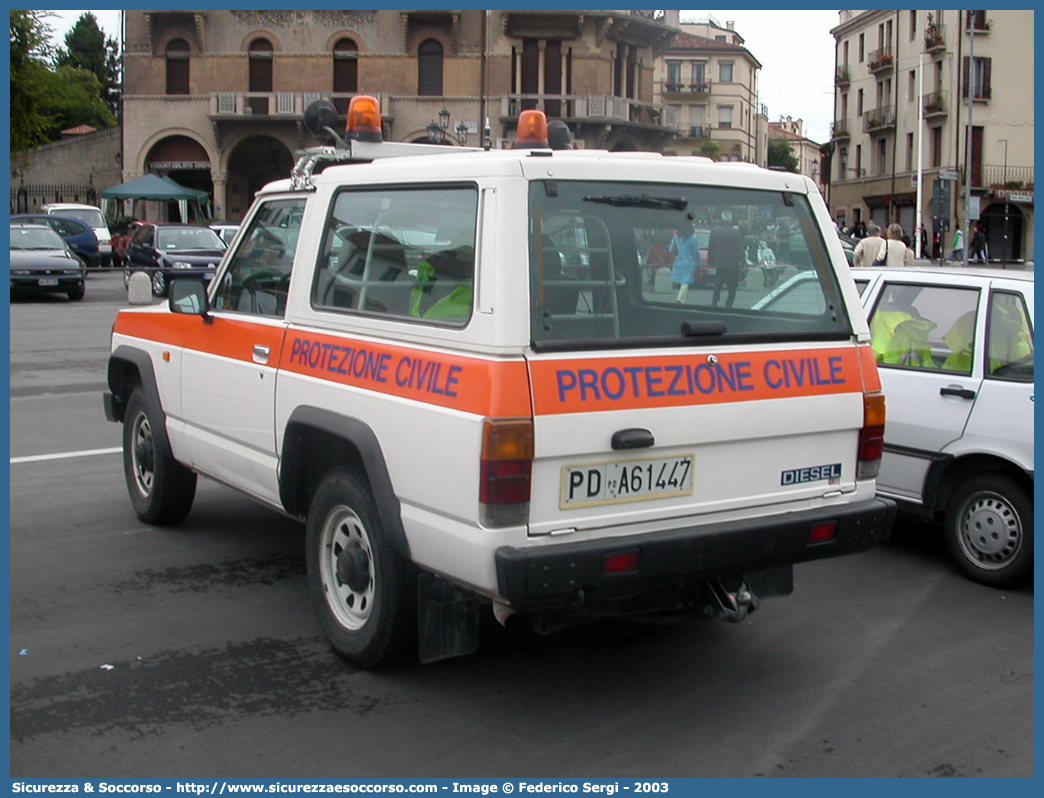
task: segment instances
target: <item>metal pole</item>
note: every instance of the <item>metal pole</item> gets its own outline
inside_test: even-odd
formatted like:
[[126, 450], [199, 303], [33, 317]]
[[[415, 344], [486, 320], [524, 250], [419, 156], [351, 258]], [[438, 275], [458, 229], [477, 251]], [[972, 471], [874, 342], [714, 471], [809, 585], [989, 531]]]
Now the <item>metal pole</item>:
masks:
[[971, 11], [964, 12], [969, 28], [969, 83], [966, 88], [968, 93], [968, 119], [966, 133], [965, 190], [963, 225], [964, 234], [963, 245], [963, 265], [967, 267], [969, 259], [969, 238], [968, 233], [970, 226], [971, 184], [972, 158], [973, 119], [976, 79], [976, 66], [974, 56], [974, 22]]
[[923, 86], [923, 52], [919, 56], [918, 76], [919, 80], [918, 115], [917, 140], [917, 174], [916, 197], [916, 218], [914, 236], [914, 250], [923, 257], [925, 253], [921, 251], [921, 232], [923, 225], [922, 197], [923, 189], [923, 162], [922, 143], [924, 104], [923, 99], [924, 95]]
[[[1010, 259], [1009, 228], [1009, 208], [1007, 198], [1004, 208], [1004, 241], [1002, 266], [1006, 266], [1006, 262]], [[1004, 145], [1004, 160], [1002, 178], [1003, 185], [1007, 188], [1007, 182], [1006, 173], [1007, 169], [1008, 139], [999, 139]]]

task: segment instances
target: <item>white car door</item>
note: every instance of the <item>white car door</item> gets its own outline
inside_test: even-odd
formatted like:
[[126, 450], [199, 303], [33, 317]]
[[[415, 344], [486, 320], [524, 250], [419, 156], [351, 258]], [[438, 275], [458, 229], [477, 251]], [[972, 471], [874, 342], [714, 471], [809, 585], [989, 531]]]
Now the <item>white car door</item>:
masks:
[[976, 286], [957, 287], [927, 278], [899, 276], [883, 280], [868, 312], [874, 349], [886, 398], [885, 451], [877, 484], [881, 494], [919, 502], [923, 493], [925, 477], [932, 462], [950, 443], [961, 438], [983, 381], [983, 364], [975, 352], [975, 342], [983, 338], [982, 292]]

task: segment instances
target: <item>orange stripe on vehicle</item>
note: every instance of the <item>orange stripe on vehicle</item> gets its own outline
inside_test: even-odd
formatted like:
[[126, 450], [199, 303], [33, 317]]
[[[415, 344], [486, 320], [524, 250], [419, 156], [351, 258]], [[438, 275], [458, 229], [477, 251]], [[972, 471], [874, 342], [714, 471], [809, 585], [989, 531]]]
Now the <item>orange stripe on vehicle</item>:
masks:
[[254, 345], [267, 346], [273, 355], [269, 365], [275, 365], [285, 330], [282, 325], [261, 324], [248, 317], [241, 318], [213, 317], [208, 324], [199, 315], [185, 314], [139, 313], [119, 313], [114, 326], [114, 332], [176, 347], [181, 347], [239, 361], [252, 362]]
[[863, 376], [864, 387], [864, 391], [877, 391], [881, 390], [882, 386], [874, 352], [870, 344], [858, 346], [860, 360], [860, 364]]
[[725, 354], [713, 359], [704, 354], [681, 356], [536, 361], [532, 364], [535, 411], [539, 415], [629, 409], [672, 407], [859, 392], [864, 388], [858, 353], [854, 348], [840, 349]]
[[279, 363], [282, 370], [484, 416], [499, 417], [527, 417], [531, 415], [526, 367], [524, 361], [496, 362], [404, 347], [399, 347], [335, 336], [290, 331]]

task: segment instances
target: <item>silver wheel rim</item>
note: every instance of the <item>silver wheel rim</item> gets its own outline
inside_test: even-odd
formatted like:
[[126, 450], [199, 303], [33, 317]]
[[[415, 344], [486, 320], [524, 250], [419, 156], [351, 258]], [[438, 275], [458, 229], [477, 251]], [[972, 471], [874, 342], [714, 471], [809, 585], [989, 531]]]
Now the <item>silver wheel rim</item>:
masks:
[[139, 413], [134, 420], [132, 429], [131, 452], [131, 470], [137, 490], [143, 497], [148, 498], [151, 494], [154, 482], [154, 468], [155, 454], [154, 441], [150, 423], [145, 413]]
[[963, 555], [978, 567], [987, 570], [998, 570], [1009, 565], [1021, 550], [1023, 538], [1022, 522], [1014, 506], [1002, 495], [992, 492], [984, 492], [975, 495], [963, 505], [959, 518], [958, 540]]
[[158, 271], [154, 273], [152, 281], [153, 291], [157, 294], [161, 294], [165, 287], [165, 279], [162, 271]]
[[373, 610], [375, 581], [372, 548], [366, 528], [357, 514], [346, 506], [338, 505], [326, 517], [321, 533], [320, 574], [328, 605], [340, 626], [351, 631], [357, 631], [366, 624]]

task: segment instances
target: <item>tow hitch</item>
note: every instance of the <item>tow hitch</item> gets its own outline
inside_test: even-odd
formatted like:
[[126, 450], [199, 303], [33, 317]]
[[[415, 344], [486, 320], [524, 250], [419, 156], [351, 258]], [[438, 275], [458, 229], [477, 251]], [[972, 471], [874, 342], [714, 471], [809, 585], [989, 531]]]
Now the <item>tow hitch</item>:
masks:
[[716, 606], [707, 608], [709, 615], [721, 617], [730, 622], [735, 623], [743, 621], [749, 613], [757, 609], [760, 601], [743, 578], [731, 578], [732, 583], [738, 582], [738, 586], [727, 588], [722, 578], [709, 580], [707, 584]]

